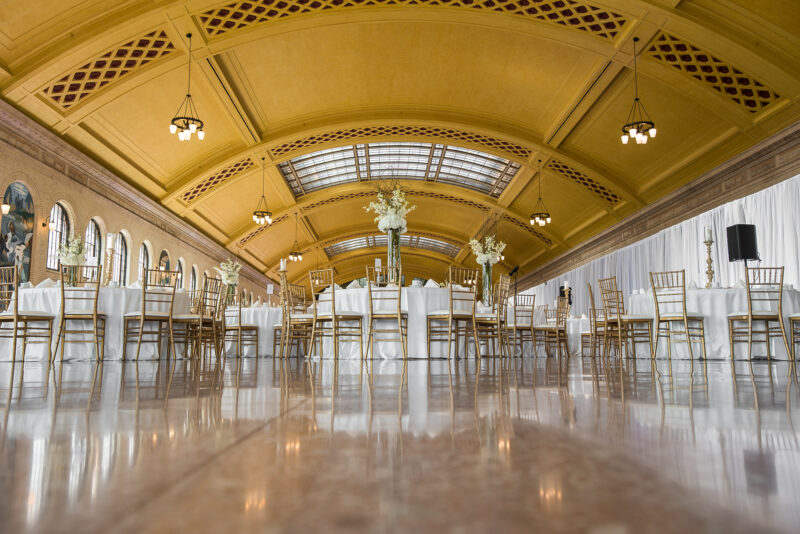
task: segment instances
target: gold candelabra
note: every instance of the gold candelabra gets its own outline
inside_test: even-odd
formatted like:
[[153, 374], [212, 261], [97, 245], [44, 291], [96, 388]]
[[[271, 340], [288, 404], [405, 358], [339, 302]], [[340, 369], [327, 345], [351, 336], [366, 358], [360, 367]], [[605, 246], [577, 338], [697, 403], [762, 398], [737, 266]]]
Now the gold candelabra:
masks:
[[713, 263], [711, 251], [711, 247], [714, 242], [713, 239], [708, 239], [704, 241], [707, 249], [707, 268], [706, 272], [707, 278], [706, 288], [711, 288], [714, 276]]

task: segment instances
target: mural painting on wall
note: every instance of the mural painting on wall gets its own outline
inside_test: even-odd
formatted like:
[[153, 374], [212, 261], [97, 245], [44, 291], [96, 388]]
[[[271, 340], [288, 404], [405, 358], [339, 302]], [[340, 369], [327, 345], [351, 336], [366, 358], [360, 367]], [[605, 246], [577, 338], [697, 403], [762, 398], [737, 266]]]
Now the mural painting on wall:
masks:
[[[159, 259], [158, 269], [161, 271], [170, 271], [170, 263], [169, 256], [166, 250], [162, 250], [160, 254]], [[169, 285], [171, 282], [171, 276], [161, 275], [160, 281], [162, 285]]]
[[34, 225], [34, 209], [31, 194], [25, 186], [18, 182], [14, 182], [6, 190], [2, 202], [10, 206], [8, 214], [4, 214], [0, 223], [0, 240], [0, 266], [18, 265], [20, 282], [29, 282], [30, 272], [31, 247]]

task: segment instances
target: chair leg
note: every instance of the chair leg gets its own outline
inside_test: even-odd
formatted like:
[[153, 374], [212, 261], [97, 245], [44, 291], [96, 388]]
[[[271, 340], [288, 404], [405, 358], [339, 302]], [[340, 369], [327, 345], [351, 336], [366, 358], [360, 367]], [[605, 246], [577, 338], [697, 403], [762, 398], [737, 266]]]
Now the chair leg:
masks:
[[98, 320], [95, 316], [93, 319], [94, 341], [96, 357], [96, 360], [100, 361], [101, 357], [99, 343], [99, 333]]
[[139, 331], [137, 343], [137, 347], [135, 359], [137, 362], [139, 359], [141, 345], [145, 321], [144, 320], [144, 315], [141, 315], [139, 322]]
[[734, 359], [734, 321], [731, 319], [728, 320], [729, 337], [730, 349], [730, 353], [731, 361], [735, 360]]
[[783, 341], [787, 352], [787, 358], [792, 358], [792, 352], [790, 349], [788, 342], [784, 324], [782, 317], [779, 317], [779, 323]]

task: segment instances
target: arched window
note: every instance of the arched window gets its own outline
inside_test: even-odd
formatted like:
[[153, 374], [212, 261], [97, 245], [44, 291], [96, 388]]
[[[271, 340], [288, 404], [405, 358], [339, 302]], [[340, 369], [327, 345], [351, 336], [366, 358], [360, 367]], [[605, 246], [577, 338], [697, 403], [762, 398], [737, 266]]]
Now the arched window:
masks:
[[138, 262], [138, 279], [142, 281], [144, 280], [144, 269], [150, 268], [150, 257], [149, 250], [146, 244], [144, 242], [140, 247], [139, 251]]
[[122, 233], [118, 233], [116, 237], [114, 245], [114, 256], [112, 266], [112, 280], [121, 287], [124, 285], [127, 278], [128, 252], [126, 240]]
[[87, 226], [84, 238], [84, 247], [86, 254], [87, 264], [92, 265], [101, 265], [101, 258], [102, 246], [101, 235], [99, 226], [93, 218]]
[[58, 254], [59, 245], [66, 242], [70, 233], [70, 225], [66, 209], [60, 203], [56, 203], [52, 208], [50, 213], [47, 255], [46, 264], [46, 269], [58, 270], [60, 265]]
[[183, 262], [180, 258], [177, 263], [177, 269], [176, 267], [177, 274], [176, 289], [183, 289]]
[[190, 285], [189, 290], [192, 291], [196, 291], [197, 289], [198, 282], [197, 275], [197, 267], [193, 266], [191, 270], [190, 277]]

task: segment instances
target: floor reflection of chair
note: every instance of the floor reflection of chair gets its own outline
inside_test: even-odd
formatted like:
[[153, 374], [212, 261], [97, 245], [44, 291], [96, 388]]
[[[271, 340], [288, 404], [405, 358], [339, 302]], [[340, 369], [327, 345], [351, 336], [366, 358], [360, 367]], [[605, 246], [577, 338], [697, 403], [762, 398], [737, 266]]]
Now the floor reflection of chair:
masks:
[[707, 359], [706, 350], [704, 324], [704, 318], [697, 314], [687, 314], [686, 305], [685, 270], [680, 271], [650, 272], [650, 276], [654, 300], [656, 334], [655, 339], [654, 354], [657, 353], [659, 339], [666, 338], [667, 342], [668, 357], [672, 357], [672, 343], [683, 342], [687, 344], [690, 358], [693, 358], [692, 343], [700, 343], [702, 351], [702, 358]]
[[451, 266], [448, 271], [448, 310], [435, 310], [427, 314], [427, 349], [429, 357], [433, 356], [431, 349], [432, 343], [447, 342], [447, 359], [451, 357], [452, 344], [455, 344], [455, 357], [458, 358], [460, 340], [467, 340], [471, 334], [476, 343], [476, 354], [477, 352], [477, 338], [474, 334], [474, 316], [477, 297], [477, 290], [478, 268], [473, 269]]
[[[753, 343], [762, 343], [766, 345], [767, 359], [771, 358], [772, 353], [770, 340], [774, 338], [781, 338], [784, 343], [787, 353], [791, 357], [792, 352], [788, 343], [782, 312], [784, 267], [746, 267], [747, 311], [737, 311], [728, 315], [729, 336], [731, 356], [734, 360], [734, 349], [736, 343], [748, 343], [748, 359], [752, 359], [752, 349]], [[757, 327], [762, 325], [763, 329]]]
[[313, 319], [311, 337], [311, 356], [313, 356], [319, 342], [319, 354], [323, 354], [323, 341], [327, 337], [332, 339], [334, 359], [338, 359], [340, 342], [358, 342], [360, 358], [364, 358], [363, 335], [363, 317], [360, 313], [341, 309], [337, 311], [335, 293], [334, 268], [320, 270], [313, 270], [309, 272], [309, 276], [313, 299]]
[[20, 310], [19, 303], [19, 274], [17, 266], [9, 266], [0, 268], [0, 339], [11, 339], [11, 350], [12, 360], [16, 360], [18, 341], [22, 341], [22, 360], [24, 361], [28, 344], [46, 344], [48, 359], [52, 359], [52, 350], [51, 350], [54, 316], [46, 312]]
[[408, 311], [402, 311], [402, 268], [385, 266], [366, 266], [366, 272], [368, 284], [369, 308], [369, 313], [367, 321], [368, 332], [367, 339], [367, 357], [374, 356], [374, 346], [376, 342], [399, 342], [404, 360], [408, 358], [407, 343]]
[[224, 324], [223, 337], [222, 344], [231, 343], [235, 344], [238, 356], [243, 358], [245, 346], [254, 347], [254, 355], [258, 358], [259, 333], [259, 329], [257, 325], [244, 323], [242, 317], [242, 311], [244, 299], [244, 292], [240, 291], [239, 293], [233, 296], [232, 302], [226, 303], [223, 314]]
[[[126, 313], [124, 317], [123, 352], [123, 359], [126, 359], [128, 344], [136, 343], [136, 355], [135, 359], [139, 359], [142, 342], [155, 344], [160, 358], [161, 354], [164, 328], [166, 328], [168, 337], [167, 350], [167, 358], [174, 348], [173, 312], [176, 286], [179, 272], [144, 268], [142, 276], [141, 308], [135, 311]], [[148, 329], [146, 324], [155, 325]]]
[[510, 344], [509, 333], [506, 322], [506, 316], [510, 286], [510, 276], [503, 274], [500, 278], [493, 294], [492, 308], [491, 312], [475, 312], [475, 324], [474, 335], [477, 336], [476, 345], [477, 356], [481, 358], [481, 342], [485, 343], [488, 351], [493, 346], [500, 357], [510, 355]]
[[515, 357], [519, 346], [520, 355], [524, 357], [524, 351], [525, 343], [528, 342], [533, 346], [533, 332], [535, 300], [535, 295], [531, 294], [516, 294], [514, 297], [514, 303], [511, 311], [512, 319], [508, 327], [511, 333], [513, 350]]
[[632, 345], [634, 359], [636, 355], [636, 344], [647, 343], [650, 350], [651, 359], [655, 357], [653, 350], [652, 318], [645, 316], [626, 314], [622, 293], [618, 290], [616, 276], [599, 280], [603, 306], [605, 325], [604, 348], [604, 355], [609, 355], [611, 347], [616, 346], [617, 354], [621, 357], [628, 357], [628, 343]]
[[[58, 334], [56, 344], [56, 353], [60, 349], [60, 358], [64, 359], [65, 347], [67, 343], [79, 343], [83, 344], [91, 342], [94, 346], [96, 359], [102, 360], [104, 355], [106, 320], [106, 315], [98, 310], [99, 293], [102, 270], [102, 266], [61, 266], [61, 278], [60, 291], [61, 295]], [[77, 339], [69, 339], [70, 336], [77, 336]], [[77, 323], [76, 327], [70, 328], [73, 323]], [[91, 328], [87, 327], [86, 323], [91, 323]]]

